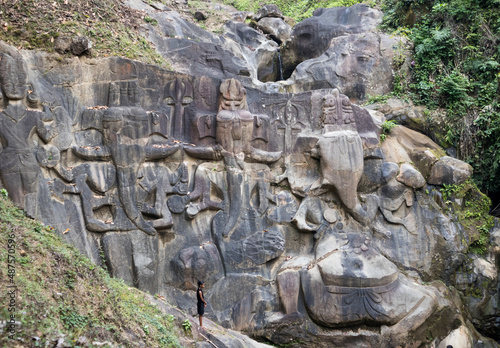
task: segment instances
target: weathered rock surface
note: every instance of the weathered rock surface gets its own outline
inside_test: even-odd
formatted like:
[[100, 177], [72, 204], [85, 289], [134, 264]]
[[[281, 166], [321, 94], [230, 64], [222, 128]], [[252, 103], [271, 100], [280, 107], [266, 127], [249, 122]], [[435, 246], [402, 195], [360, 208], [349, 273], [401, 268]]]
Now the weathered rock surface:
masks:
[[[368, 95], [379, 95], [387, 93], [391, 90], [393, 72], [392, 63], [396, 54], [404, 56], [404, 39], [387, 35], [376, 31], [376, 27], [381, 21], [382, 13], [363, 4], [358, 4], [348, 8], [342, 7], [316, 10], [313, 17], [304, 20], [295, 26], [291, 34], [291, 39], [282, 48], [284, 78], [288, 79], [284, 86], [291, 91], [296, 92], [312, 89], [327, 88], [337, 88], [343, 93], [355, 100], [361, 100], [366, 99]], [[400, 50], [397, 54], [395, 50], [398, 46]]]
[[257, 21], [267, 17], [270, 18], [283, 18], [283, 15], [281, 11], [277, 5], [273, 4], [267, 4], [260, 8], [254, 16], [253, 19]]
[[[258, 74], [274, 74], [262, 64], [265, 55], [274, 53], [277, 45], [243, 23], [229, 22], [226, 39], [182, 22], [174, 13], [147, 12], [160, 23], [147, 34], [162, 53], [172, 58], [175, 72], [121, 58], [93, 59], [86, 57], [56, 59], [47, 53], [20, 51], [1, 43], [0, 80], [0, 173], [1, 183], [18, 206], [52, 226], [98, 264], [102, 250], [110, 273], [143, 290], [162, 295], [194, 315], [196, 280], [206, 280], [207, 315], [225, 327], [244, 331], [253, 337], [296, 347], [419, 346], [441, 345], [464, 337], [473, 345], [489, 341], [477, 334], [472, 323], [491, 336], [498, 327], [498, 244], [484, 257], [467, 254], [473, 232], [461, 225], [444, 207], [438, 186], [461, 183], [471, 175], [469, 165], [449, 157], [428, 137], [399, 125], [380, 143], [380, 118], [352, 102], [361, 97], [353, 83], [356, 72], [380, 84], [387, 81], [375, 71], [391, 53], [370, 46], [379, 34], [358, 32], [374, 26], [380, 18], [378, 13], [360, 5], [349, 9], [318, 12], [318, 18], [337, 12], [340, 30], [350, 35], [327, 39], [320, 57], [336, 57], [335, 70], [327, 79], [345, 76], [340, 88], [313, 89], [318, 85], [297, 82], [298, 93], [269, 92], [255, 81]], [[368, 48], [381, 57], [350, 56], [351, 63], [342, 61], [342, 51], [327, 53], [340, 47]], [[220, 337], [212, 332], [208, 337], [222, 347], [259, 346], [239, 338]], [[130, 0], [130, 5], [150, 12], [149, 4]], [[344, 14], [361, 22], [359, 29], [351, 28]], [[464, 310], [459, 291], [465, 295], [468, 310]], [[317, 69], [327, 72], [329, 64], [316, 64]], [[470, 293], [467, 289], [481, 286], [485, 291]], [[186, 38], [198, 34], [199, 42]]]
[[290, 38], [292, 28], [281, 18], [270, 17], [266, 17], [259, 20], [255, 26], [270, 37], [271, 39], [275, 41], [280, 45], [286, 41]]
[[[392, 63], [395, 56], [404, 58], [405, 43], [402, 38], [389, 36], [378, 32], [376, 27], [381, 20], [382, 13], [363, 4], [358, 4], [348, 8], [343, 7], [317, 10], [315, 16], [301, 22], [290, 32], [291, 28], [283, 19], [281, 12], [273, 5], [265, 5], [259, 13], [253, 16], [253, 24], [259, 31], [254, 30], [243, 23], [248, 14], [239, 13], [234, 20], [225, 24], [223, 36], [209, 33], [192, 24], [185, 21], [173, 11], [158, 11], [146, 3], [136, 0], [128, 0], [127, 4], [135, 9], [143, 11], [158, 22], [158, 26], [146, 25], [147, 38], [172, 65], [177, 72], [199, 75], [220, 79], [238, 77], [245, 86], [271, 91], [286, 90], [296, 92], [325, 88], [338, 88], [341, 92], [354, 100], [362, 100], [370, 96], [388, 93], [391, 89], [393, 72]], [[284, 79], [277, 85], [271, 83]], [[279, 45], [283, 46], [278, 55]]]
[[460, 184], [464, 182], [471, 177], [472, 173], [472, 168], [470, 165], [452, 157], [444, 156], [439, 159], [432, 167], [428, 182], [434, 185], [439, 185], [448, 184], [446, 185]]
[[367, 32], [374, 29], [381, 21], [383, 14], [379, 11], [371, 8], [364, 4], [357, 4], [351, 7], [338, 7], [326, 9], [319, 9], [314, 12], [312, 17], [305, 19], [294, 27], [291, 41], [286, 47], [285, 70], [290, 70], [289, 65], [294, 67], [301, 62], [309, 59], [316, 58], [323, 54], [331, 45], [330, 41], [334, 38], [351, 34], [357, 34]]
[[425, 125], [426, 124], [425, 117], [425, 106], [416, 106], [411, 102], [406, 101], [396, 98], [390, 98], [385, 102], [375, 103], [367, 106], [367, 109], [374, 110], [382, 113], [386, 120], [395, 120], [400, 124], [417, 131], [422, 132], [426, 132]]
[[[369, 96], [386, 94], [391, 91], [393, 71], [392, 64], [395, 52], [392, 48], [399, 44], [399, 39], [385, 34], [374, 32], [367, 32], [335, 37], [328, 41], [329, 44], [322, 53], [301, 62], [292, 68], [284, 64], [284, 75], [286, 79], [291, 74], [290, 79], [285, 82], [286, 88], [294, 92], [298, 92], [311, 89], [328, 88], [337, 88], [354, 100], [363, 100]], [[287, 62], [288, 50], [283, 50], [283, 61]], [[314, 48], [303, 48], [304, 51], [311, 52]]]

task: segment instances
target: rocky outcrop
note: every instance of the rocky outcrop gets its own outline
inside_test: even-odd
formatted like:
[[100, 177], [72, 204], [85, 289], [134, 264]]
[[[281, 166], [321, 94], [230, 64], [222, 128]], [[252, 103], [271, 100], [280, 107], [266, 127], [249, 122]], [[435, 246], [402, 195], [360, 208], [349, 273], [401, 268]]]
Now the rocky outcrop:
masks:
[[279, 9], [276, 5], [264, 5], [257, 13], [253, 18], [255, 22], [251, 24], [257, 29], [268, 35], [269, 37], [280, 45], [289, 39], [291, 34], [292, 29], [289, 24], [284, 21], [283, 15]]
[[[234, 57], [216, 67], [198, 59], [187, 69], [188, 51], [245, 41], [252, 48], [267, 44], [264, 37], [239, 23], [229, 23], [235, 38], [223, 39], [204, 33], [199, 35], [215, 42], [173, 47], [188, 42], [151, 33], [180, 65], [176, 73], [127, 59], [63, 58], [62, 63], [49, 54], [21, 51], [1, 44], [0, 78], [2, 94], [0, 109], [0, 179], [16, 204], [53, 227], [98, 264], [101, 249], [110, 272], [128, 284], [162, 295], [194, 315], [196, 280], [206, 280], [207, 316], [225, 326], [277, 344], [318, 347], [381, 346], [426, 346], [456, 342], [457, 337], [466, 337], [471, 343], [486, 342], [470, 324], [473, 319], [485, 333], [496, 327], [495, 299], [498, 295], [498, 268], [491, 255], [482, 258], [467, 252], [478, 233], [457, 222], [443, 201], [439, 188], [445, 184], [459, 184], [470, 176], [469, 165], [446, 156], [430, 138], [400, 125], [380, 141], [380, 118], [354, 103], [341, 89], [326, 88], [294, 93], [264, 92], [260, 85], [252, 89], [253, 68], [222, 49], [217, 55]], [[484, 284], [485, 292], [474, 294], [482, 304], [469, 314], [462, 306], [459, 292], [473, 284]], [[185, 33], [193, 28], [169, 20], [158, 18], [162, 30], [172, 26]], [[223, 343], [232, 347], [241, 344], [240, 339]], [[370, 11], [357, 6], [354, 15]], [[357, 33], [332, 40], [353, 39]], [[249, 76], [240, 75], [241, 68], [251, 71]], [[249, 48], [235, 47], [233, 52], [242, 52]], [[470, 309], [475, 303], [469, 295]]]
[[392, 90], [393, 66], [393, 61], [396, 57], [405, 61], [405, 40], [399, 37], [391, 36], [377, 31], [376, 26], [381, 23], [382, 13], [363, 4], [358, 4], [348, 8], [342, 7], [316, 10], [313, 17], [307, 18], [295, 26], [291, 34], [291, 38], [283, 47], [282, 54], [284, 78], [288, 79], [284, 84], [286, 89], [295, 92], [312, 89], [327, 88], [337, 88], [354, 100], [363, 100], [370, 96], [386, 94]]
[[317, 10], [314, 16], [299, 23], [293, 29], [287, 24], [278, 8], [266, 4], [258, 14], [253, 15], [250, 27], [237, 17], [234, 21], [228, 21], [224, 26], [224, 33], [220, 35], [209, 33], [192, 24], [185, 21], [173, 11], [159, 11], [143, 2], [135, 0], [128, 0], [127, 4], [133, 8], [142, 11], [159, 23], [155, 26], [146, 24], [147, 38], [172, 65], [173, 69], [178, 72], [221, 79], [237, 77], [245, 86], [266, 91], [286, 90], [295, 93], [313, 89], [336, 88], [353, 100], [363, 100], [371, 96], [388, 93], [392, 89], [393, 59], [405, 61], [406, 45], [404, 38], [387, 35], [377, 31], [376, 27], [381, 21], [382, 13], [363, 4], [358, 4], [348, 8], [343, 7]]

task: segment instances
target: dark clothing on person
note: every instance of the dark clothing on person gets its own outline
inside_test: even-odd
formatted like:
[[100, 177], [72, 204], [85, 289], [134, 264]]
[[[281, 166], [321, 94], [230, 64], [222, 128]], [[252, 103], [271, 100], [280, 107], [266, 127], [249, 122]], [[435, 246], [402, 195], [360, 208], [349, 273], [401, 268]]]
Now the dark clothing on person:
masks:
[[[197, 311], [198, 315], [202, 315], [204, 314], [205, 304], [202, 300], [202, 296], [204, 298], [203, 290], [199, 288], [197, 291]], [[201, 297], [200, 295], [201, 292]]]

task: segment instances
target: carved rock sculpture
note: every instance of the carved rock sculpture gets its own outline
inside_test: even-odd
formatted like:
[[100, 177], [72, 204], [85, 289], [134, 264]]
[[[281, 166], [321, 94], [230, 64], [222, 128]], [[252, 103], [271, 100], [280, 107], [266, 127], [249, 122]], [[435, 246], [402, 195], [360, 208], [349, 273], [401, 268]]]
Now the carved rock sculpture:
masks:
[[25, 208], [25, 197], [32, 196], [37, 192], [41, 171], [35, 155], [35, 150], [32, 144], [31, 138], [33, 131], [45, 142], [49, 141], [55, 134], [45, 122], [52, 121], [53, 116], [46, 106], [41, 111], [41, 104], [36, 98], [35, 94], [29, 88], [23, 60], [19, 57], [5, 53], [0, 56], [0, 80], [3, 105], [0, 115], [0, 139], [2, 147], [0, 154], [0, 175], [3, 185], [8, 191], [13, 201], [20, 207]]
[[217, 159], [220, 152], [226, 164], [233, 166], [244, 167], [244, 162], [253, 162], [272, 163], [277, 161], [281, 156], [281, 151], [276, 152], [272, 152], [254, 147], [253, 142], [260, 140], [267, 143], [268, 139], [268, 128], [269, 120], [267, 116], [263, 115], [252, 115], [248, 109], [245, 89], [237, 79], [231, 79], [223, 81], [220, 87], [220, 96], [219, 109], [216, 120], [216, 135], [217, 147], [201, 149], [186, 147], [185, 150], [190, 155], [207, 159]]
[[396, 266], [384, 257], [371, 248], [370, 243], [371, 238], [358, 234], [343, 234], [339, 236], [331, 235], [325, 238], [318, 246], [316, 253], [316, 258], [308, 268], [301, 271], [301, 285], [304, 292], [306, 307], [313, 320], [324, 326], [339, 327], [365, 323], [373, 325], [394, 325], [404, 317], [410, 316], [415, 306], [420, 305], [426, 300], [429, 313], [432, 312], [434, 300], [423, 291], [414, 286], [400, 276]]
[[[428, 178], [462, 180], [470, 175], [461, 162], [451, 163], [428, 138], [398, 126], [382, 144], [378, 138], [379, 129], [369, 113], [336, 90], [318, 90], [300, 93], [266, 93], [251, 87], [246, 79], [217, 80], [210, 76], [187, 76], [125, 59], [77, 60], [48, 68], [37, 53], [23, 52], [27, 62], [38, 62], [21, 71], [22, 59], [0, 45], [3, 55], [0, 63], [2, 84], [0, 170], [2, 184], [18, 204], [50, 207], [52, 212], [34, 208], [37, 217], [57, 228], [58, 232], [99, 263], [98, 250], [103, 250], [110, 273], [139, 288], [167, 297], [188, 312], [195, 301], [194, 285], [200, 277], [207, 281], [208, 314], [222, 325], [243, 330], [278, 344], [317, 346], [425, 346], [441, 342], [460, 325], [466, 325], [472, 337], [476, 334], [454, 294], [447, 288], [472, 284], [465, 275], [456, 281], [456, 269], [470, 266], [466, 253], [471, 235], [436, 203], [440, 197]], [[488, 284], [484, 303], [492, 303], [497, 293], [494, 262], [475, 261], [473, 267], [487, 266]], [[56, 100], [45, 110], [33, 93], [27, 93], [25, 71], [43, 100]], [[486, 310], [473, 312], [477, 320], [492, 312]], [[438, 279], [442, 281], [418, 285], [424, 279]], [[171, 39], [171, 47], [189, 40]], [[423, 331], [433, 333], [430, 339]]]
[[364, 212], [357, 197], [357, 187], [363, 173], [364, 157], [363, 147], [361, 139], [357, 131], [350, 100], [345, 96], [341, 96], [336, 89], [333, 93], [324, 97], [322, 118], [324, 123], [324, 128], [323, 133], [319, 140], [317, 145], [320, 158], [322, 178], [311, 187], [311, 190], [321, 187], [330, 187], [334, 189], [338, 195], [343, 205], [360, 221], [366, 223], [363, 219]]
[[291, 41], [287, 43], [284, 52], [285, 77], [288, 78], [295, 67], [300, 63], [309, 59], [318, 57], [326, 51], [330, 45], [330, 41], [336, 37], [348, 34], [354, 34], [368, 31], [374, 28], [381, 20], [383, 14], [379, 11], [371, 8], [364, 4], [358, 4], [351, 7], [338, 7], [326, 9], [320, 9], [316, 10], [313, 16], [304, 20], [295, 26], [291, 34]]
[[221, 145], [224, 150], [224, 157], [234, 159], [237, 163], [243, 161], [256, 161], [266, 163], [271, 163], [277, 161], [281, 156], [281, 152], [270, 152], [253, 147], [252, 142], [255, 139], [261, 139], [268, 140], [267, 130], [268, 118], [262, 115], [252, 115], [248, 110], [246, 99], [246, 91], [238, 80], [230, 79], [223, 82], [220, 87], [221, 99], [219, 106], [219, 111], [217, 117], [217, 142]]
[[190, 83], [186, 81], [182, 81], [178, 78], [173, 81], [171, 81], [165, 86], [166, 98], [167, 104], [173, 106], [173, 118], [172, 116], [173, 134], [174, 138], [179, 139], [183, 139], [186, 137], [183, 133], [187, 127], [184, 126], [184, 117], [185, 119], [184, 110], [185, 106], [190, 104], [193, 100], [193, 89]]

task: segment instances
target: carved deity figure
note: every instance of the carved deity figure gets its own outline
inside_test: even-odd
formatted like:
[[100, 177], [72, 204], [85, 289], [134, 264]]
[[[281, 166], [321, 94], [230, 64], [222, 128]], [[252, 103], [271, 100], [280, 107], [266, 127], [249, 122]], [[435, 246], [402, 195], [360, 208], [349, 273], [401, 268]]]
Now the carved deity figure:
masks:
[[[300, 280], [305, 300], [305, 305], [309, 315], [318, 324], [328, 327], [340, 327], [365, 323], [372, 325], [393, 325], [399, 322], [404, 318], [408, 320], [418, 318], [423, 310], [427, 316], [432, 312], [433, 298], [426, 293], [425, 289], [414, 284], [399, 273], [396, 265], [382, 255], [371, 246], [371, 238], [365, 235], [357, 233], [328, 233], [317, 245], [315, 258], [308, 266], [300, 271]], [[284, 298], [285, 303], [289, 300]], [[421, 309], [417, 309], [420, 304]]]
[[317, 149], [320, 160], [322, 177], [310, 189], [333, 187], [342, 203], [355, 219], [362, 223], [366, 223], [363, 210], [357, 196], [357, 187], [363, 173], [364, 163], [364, 152], [361, 138], [357, 131], [351, 103], [348, 97], [340, 94], [336, 88], [332, 93], [324, 97], [322, 119], [324, 124], [323, 133], [317, 144]]
[[79, 147], [74, 149], [76, 155], [85, 159], [113, 160], [116, 170], [116, 177], [119, 199], [127, 217], [136, 227], [150, 235], [154, 235], [156, 231], [155, 227], [162, 227], [145, 220], [141, 211], [143, 207], [138, 204], [138, 175], [141, 165], [146, 161], [151, 161], [165, 158], [173, 154], [179, 149], [179, 145], [161, 144], [150, 144], [150, 138], [151, 132], [149, 119], [150, 115], [141, 107], [133, 106], [136, 93], [136, 85], [128, 83], [127, 90], [120, 88], [120, 99], [115, 95], [119, 92], [112, 83], [109, 91], [113, 91], [114, 98], [127, 106], [114, 106], [107, 109], [102, 116], [102, 132], [104, 146], [96, 150]]
[[36, 193], [38, 186], [39, 175], [41, 171], [36, 159], [34, 146], [29, 141], [34, 131], [46, 143], [53, 137], [54, 133], [43, 121], [52, 121], [52, 117], [47, 110], [40, 112], [41, 104], [37, 101], [32, 92], [28, 90], [27, 77], [21, 58], [3, 54], [0, 63], [0, 80], [3, 97], [5, 107], [0, 114], [0, 139], [1, 143], [0, 162], [0, 177], [12, 200], [23, 209], [25, 205], [25, 195]]
[[263, 115], [252, 115], [248, 110], [246, 95], [246, 90], [237, 79], [229, 79], [222, 82], [220, 89], [220, 102], [217, 117], [217, 123], [216, 140], [223, 150], [223, 155], [227, 162], [236, 161], [241, 168], [243, 161], [248, 162], [272, 163], [278, 160], [281, 156], [281, 152], [270, 152], [253, 147], [252, 142], [255, 139], [259, 139], [267, 140], [265, 123], [268, 123], [268, 118]]
[[[269, 118], [264, 115], [253, 115], [248, 109], [245, 89], [237, 79], [228, 79], [223, 81], [219, 89], [220, 93], [219, 109], [216, 118], [216, 139], [217, 145], [202, 147], [185, 146], [184, 149], [187, 154], [193, 157], [208, 160], [218, 160], [223, 159], [227, 166], [245, 170], [247, 162], [257, 162], [267, 164], [275, 162], [281, 158], [282, 151], [272, 152], [254, 147], [257, 141], [268, 143]], [[201, 197], [201, 203], [189, 206], [188, 215], [193, 218], [200, 210], [211, 209], [221, 209], [220, 203], [210, 200], [210, 181], [202, 174], [205, 169], [200, 165], [195, 178], [195, 189], [186, 196], [186, 202], [193, 201]], [[228, 171], [228, 182], [229, 190], [241, 191], [241, 187], [232, 187], [234, 179]], [[237, 204], [232, 202], [232, 208], [236, 209]]]

